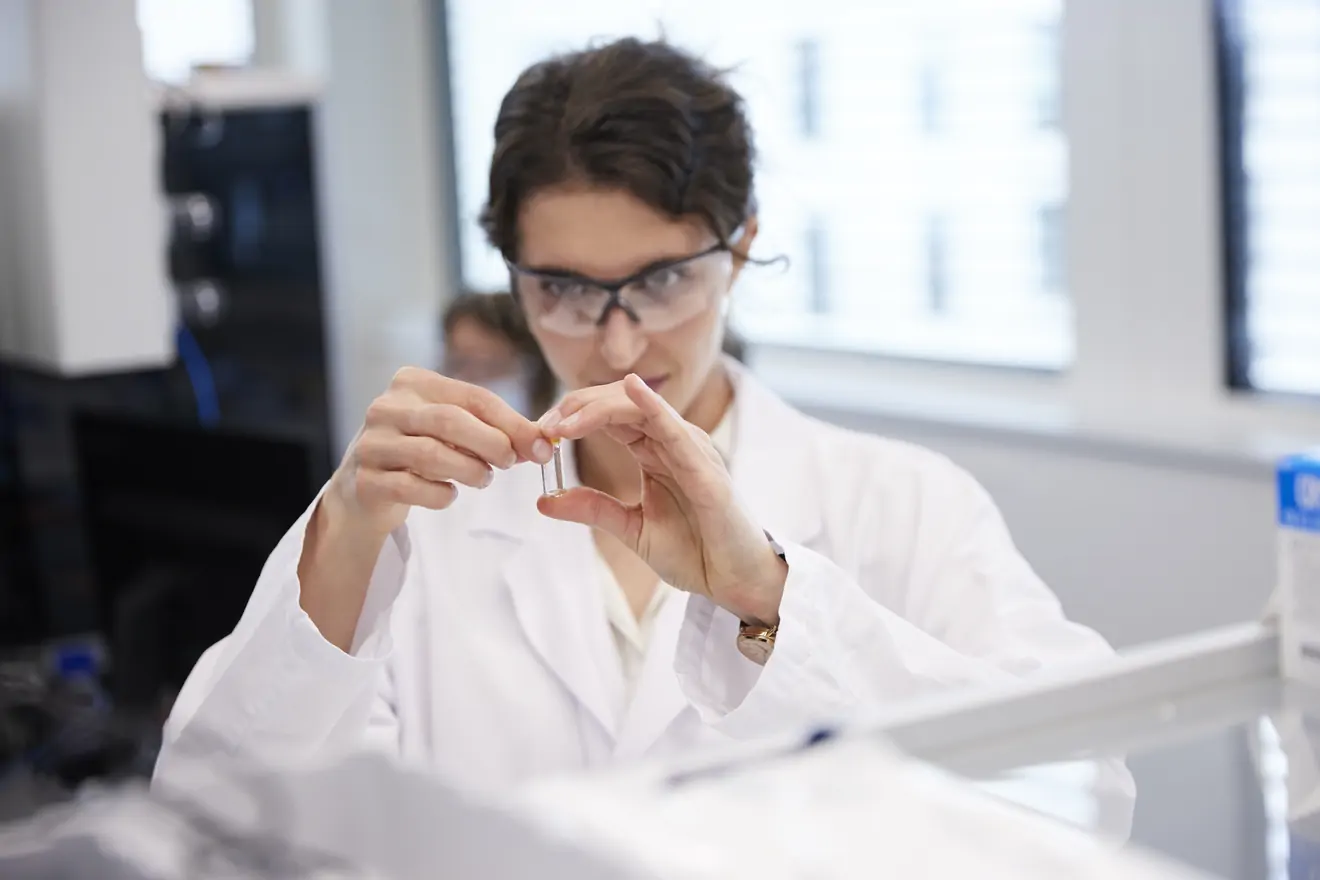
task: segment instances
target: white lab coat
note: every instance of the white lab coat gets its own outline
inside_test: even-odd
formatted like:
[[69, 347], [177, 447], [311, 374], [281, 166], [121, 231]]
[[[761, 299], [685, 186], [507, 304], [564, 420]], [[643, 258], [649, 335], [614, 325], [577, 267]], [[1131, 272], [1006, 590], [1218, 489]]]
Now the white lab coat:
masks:
[[1096, 633], [1066, 620], [1056, 599], [1016, 550], [995, 505], [976, 481], [945, 459], [921, 448], [824, 424], [796, 412], [751, 377], [737, 373], [731, 475], [750, 512], [785, 548], [789, 567], [776, 650], [763, 669], [736, 651], [736, 618], [698, 596], [677, 595], [661, 611], [630, 708], [620, 713], [623, 678], [595, 577], [594, 546], [587, 528], [543, 518], [534, 508], [542, 480], [535, 463], [500, 473], [484, 491], [464, 490], [448, 511], [414, 510], [387, 542], [376, 567], [351, 655], [327, 643], [299, 606], [297, 564], [308, 514], [298, 521], [273, 551], [235, 632], [209, 650], [192, 671], [167, 724], [155, 778], [180, 785], [224, 755], [279, 764], [362, 746], [382, 748], [438, 770], [456, 785], [498, 793], [525, 779], [648, 756], [663, 757], [707, 743], [783, 734], [823, 720], [874, 712], [932, 691], [996, 681], [1057, 664], [1107, 657], [1111, 649]]

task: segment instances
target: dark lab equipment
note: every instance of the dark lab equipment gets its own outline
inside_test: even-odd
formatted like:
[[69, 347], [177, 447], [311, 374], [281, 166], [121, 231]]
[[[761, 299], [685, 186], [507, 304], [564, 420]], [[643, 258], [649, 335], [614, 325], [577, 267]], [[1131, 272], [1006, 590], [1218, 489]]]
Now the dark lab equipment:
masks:
[[17, 435], [17, 415], [5, 373], [0, 369], [0, 649], [27, 643], [33, 633], [41, 629], [43, 613], [34, 558], [31, 549], [26, 492], [19, 467]]
[[[67, 378], [0, 361], [0, 816], [13, 817], [43, 801], [64, 796], [84, 780], [145, 771], [171, 698], [202, 651], [234, 627], [271, 549], [305, 508], [331, 471], [327, 369], [310, 102], [277, 106], [172, 106], [162, 112], [162, 189], [170, 210], [169, 270], [179, 301], [178, 361], [170, 368]], [[93, 664], [79, 646], [99, 645]]]
[[[263, 431], [272, 426], [318, 446], [316, 453], [323, 478], [330, 471], [328, 386], [312, 133], [312, 109], [304, 104], [223, 107], [185, 104], [168, 109], [162, 116], [163, 184], [171, 206], [170, 268], [185, 326], [179, 356], [199, 393], [199, 418], [225, 426]], [[205, 375], [199, 380], [199, 365], [205, 363]]]
[[168, 422], [115, 413], [86, 412], [76, 416], [74, 431], [84, 517], [97, 593], [99, 629], [106, 635], [112, 661], [111, 692], [120, 709], [147, 713], [162, 706], [178, 688], [204, 649], [227, 634], [236, 624], [270, 552], [313, 499], [320, 486], [320, 471], [308, 446], [297, 438]]

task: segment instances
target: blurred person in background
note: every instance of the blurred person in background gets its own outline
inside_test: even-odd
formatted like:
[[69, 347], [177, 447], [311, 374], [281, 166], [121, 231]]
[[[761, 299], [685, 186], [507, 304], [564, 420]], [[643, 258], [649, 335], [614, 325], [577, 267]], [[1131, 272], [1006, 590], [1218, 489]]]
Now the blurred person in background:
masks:
[[556, 394], [556, 379], [545, 360], [518, 304], [508, 292], [465, 292], [451, 301], [442, 318], [442, 363], [440, 371], [443, 375], [491, 390], [518, 412], [529, 418], [537, 418], [553, 405]]
[[[503, 99], [496, 122], [483, 229], [508, 266], [513, 299], [565, 395], [536, 422], [486, 387], [423, 369], [403, 369], [369, 408], [363, 428], [322, 494], [273, 551], [238, 627], [197, 662], [166, 726], [156, 783], [193, 786], [227, 757], [278, 765], [357, 748], [377, 748], [440, 772], [453, 784], [496, 794], [532, 777], [691, 752], [702, 745], [779, 736], [830, 720], [879, 713], [929, 693], [999, 683], [1066, 664], [1104, 661], [1112, 652], [1100, 635], [1067, 620], [1053, 594], [1018, 552], [994, 503], [972, 476], [927, 449], [818, 422], [794, 410], [722, 351], [734, 285], [757, 260], [753, 135], [742, 100], [721, 72], [669, 44], [627, 39], [544, 60], [525, 71]], [[543, 465], [554, 457], [557, 443], [566, 484], [543, 494]]]

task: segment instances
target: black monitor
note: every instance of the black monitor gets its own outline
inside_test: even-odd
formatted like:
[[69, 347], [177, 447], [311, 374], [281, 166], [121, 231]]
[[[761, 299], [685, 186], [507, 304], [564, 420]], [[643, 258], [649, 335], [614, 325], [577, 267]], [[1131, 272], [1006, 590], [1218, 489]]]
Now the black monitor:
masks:
[[45, 634], [46, 624], [29, 523], [31, 508], [19, 466], [16, 417], [4, 370], [0, 364], [0, 652], [27, 647], [39, 641]]
[[175, 691], [204, 649], [228, 633], [238, 621], [269, 553], [318, 492], [321, 450], [301, 439], [212, 428], [121, 413], [81, 412], [74, 418], [74, 437], [84, 523], [91, 554], [98, 618], [109, 645], [115, 695], [121, 705], [144, 707]]

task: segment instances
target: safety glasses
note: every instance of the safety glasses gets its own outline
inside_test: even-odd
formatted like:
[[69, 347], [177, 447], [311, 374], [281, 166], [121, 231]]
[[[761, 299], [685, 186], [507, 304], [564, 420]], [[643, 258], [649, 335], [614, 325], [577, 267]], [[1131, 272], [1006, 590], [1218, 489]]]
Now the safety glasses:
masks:
[[584, 337], [596, 333], [616, 307], [647, 332], [665, 332], [693, 318], [709, 307], [729, 282], [733, 264], [732, 255], [725, 245], [719, 244], [697, 254], [653, 264], [630, 276], [616, 281], [605, 281], [571, 273], [534, 271], [506, 261], [511, 274], [511, 286], [530, 323], [546, 331], [569, 337]]

